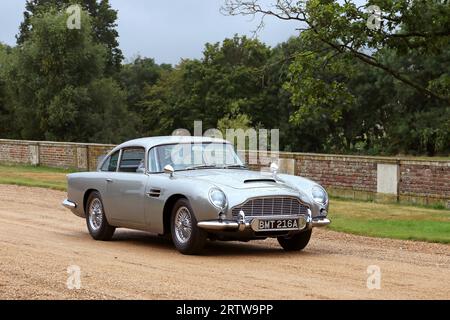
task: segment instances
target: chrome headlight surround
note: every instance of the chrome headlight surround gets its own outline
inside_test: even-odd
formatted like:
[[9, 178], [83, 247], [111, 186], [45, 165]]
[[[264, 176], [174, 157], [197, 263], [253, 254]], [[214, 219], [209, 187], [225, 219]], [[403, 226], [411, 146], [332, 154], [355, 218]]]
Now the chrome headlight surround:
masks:
[[323, 187], [317, 185], [313, 187], [311, 191], [313, 200], [317, 203], [325, 206], [328, 202], [328, 197], [327, 193]]
[[209, 200], [212, 205], [221, 210], [223, 210], [227, 207], [228, 203], [225, 193], [220, 189], [215, 187], [209, 190]]

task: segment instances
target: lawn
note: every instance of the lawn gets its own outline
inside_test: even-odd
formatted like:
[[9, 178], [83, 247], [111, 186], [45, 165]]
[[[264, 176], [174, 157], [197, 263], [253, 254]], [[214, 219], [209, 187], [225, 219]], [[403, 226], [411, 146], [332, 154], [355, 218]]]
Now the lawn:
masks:
[[56, 169], [54, 168], [17, 165], [0, 165], [0, 184], [9, 184], [34, 187], [50, 188], [50, 189], [66, 191], [67, 180], [66, 182], [66, 175], [75, 170]]
[[371, 202], [353, 201], [338, 199], [332, 199], [330, 202], [330, 218], [332, 222], [328, 228], [338, 231], [368, 236], [433, 242], [450, 243], [450, 210], [429, 208], [409, 205], [391, 204], [386, 204]]
[[[369, 236], [446, 243], [450, 243], [450, 210], [395, 204], [387, 204], [339, 199], [330, 199], [330, 218], [332, 222], [329, 228], [337, 231]], [[0, 165], [0, 184], [10, 184], [26, 186], [47, 188], [66, 191], [66, 175], [74, 170], [57, 169], [44, 167]]]

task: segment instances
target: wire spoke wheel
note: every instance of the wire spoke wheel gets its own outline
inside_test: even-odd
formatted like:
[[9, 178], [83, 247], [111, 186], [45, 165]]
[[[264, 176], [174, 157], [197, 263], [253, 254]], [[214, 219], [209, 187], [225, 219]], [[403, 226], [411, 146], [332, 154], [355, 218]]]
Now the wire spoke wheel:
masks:
[[94, 198], [90, 204], [89, 209], [89, 223], [92, 230], [96, 231], [100, 229], [102, 225], [103, 219], [103, 207], [101, 202], [98, 198]]
[[188, 242], [191, 237], [192, 231], [192, 217], [190, 212], [188, 208], [184, 206], [181, 206], [177, 211], [175, 217], [175, 234], [177, 238], [178, 241], [183, 244]]

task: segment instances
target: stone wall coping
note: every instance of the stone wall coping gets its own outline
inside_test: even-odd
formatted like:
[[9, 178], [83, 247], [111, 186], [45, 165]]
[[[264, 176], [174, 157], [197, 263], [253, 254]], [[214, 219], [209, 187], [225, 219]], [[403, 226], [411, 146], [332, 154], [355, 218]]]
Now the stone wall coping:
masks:
[[[429, 158], [423, 159], [419, 158], [403, 157], [373, 156], [355, 155], [329, 154], [313, 153], [291, 152], [281, 152], [281, 151], [277, 153], [281, 156], [279, 157], [288, 158], [293, 158], [295, 159], [303, 157], [307, 157], [311, 159], [318, 160], [330, 160], [340, 158], [343, 160], [349, 159], [369, 162], [386, 163], [397, 163], [401, 164], [403, 163], [423, 165], [428, 165], [436, 163], [440, 163], [450, 165], [450, 159], [435, 159]], [[254, 154], [259, 152], [254, 150], [249, 150], [248, 154]], [[268, 156], [270, 156], [270, 152], [268, 152]]]
[[[370, 162], [383, 163], [421, 165], [437, 165], [450, 166], [450, 159], [415, 158], [407, 157], [395, 157], [373, 156], [352, 155], [332, 154], [309, 153], [293, 152], [285, 152], [280, 151], [278, 153], [281, 158], [294, 159], [308, 158], [308, 160], [333, 160], [338, 159], [354, 161]], [[26, 140], [0, 139], [0, 144], [40, 145], [45, 146], [45, 145], [58, 146], [68, 146], [85, 147], [90, 146], [112, 148], [117, 145], [111, 144], [88, 143], [68, 142], [42, 141]], [[251, 155], [259, 152], [258, 151], [252, 150], [246, 152]], [[270, 153], [268, 150], [267, 154], [270, 158]]]
[[113, 144], [86, 143], [70, 142], [65, 142], [45, 141], [23, 140], [22, 140], [0, 139], [0, 144], [11, 144], [32, 145], [41, 145], [46, 146], [44, 145], [59, 146], [70, 146], [83, 147], [92, 146], [110, 148], [117, 146]]

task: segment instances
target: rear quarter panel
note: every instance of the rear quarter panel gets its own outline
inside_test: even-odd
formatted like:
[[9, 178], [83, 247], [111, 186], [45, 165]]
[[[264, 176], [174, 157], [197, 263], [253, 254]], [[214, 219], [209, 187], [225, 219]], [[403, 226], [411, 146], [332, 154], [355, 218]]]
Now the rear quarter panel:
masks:
[[84, 205], [84, 196], [88, 190], [96, 190], [100, 192], [100, 194], [105, 194], [106, 182], [106, 172], [82, 172], [80, 173], [74, 173], [67, 175], [68, 187], [68, 199], [73, 202], [75, 202], [77, 206], [73, 211], [77, 216], [85, 218]]

